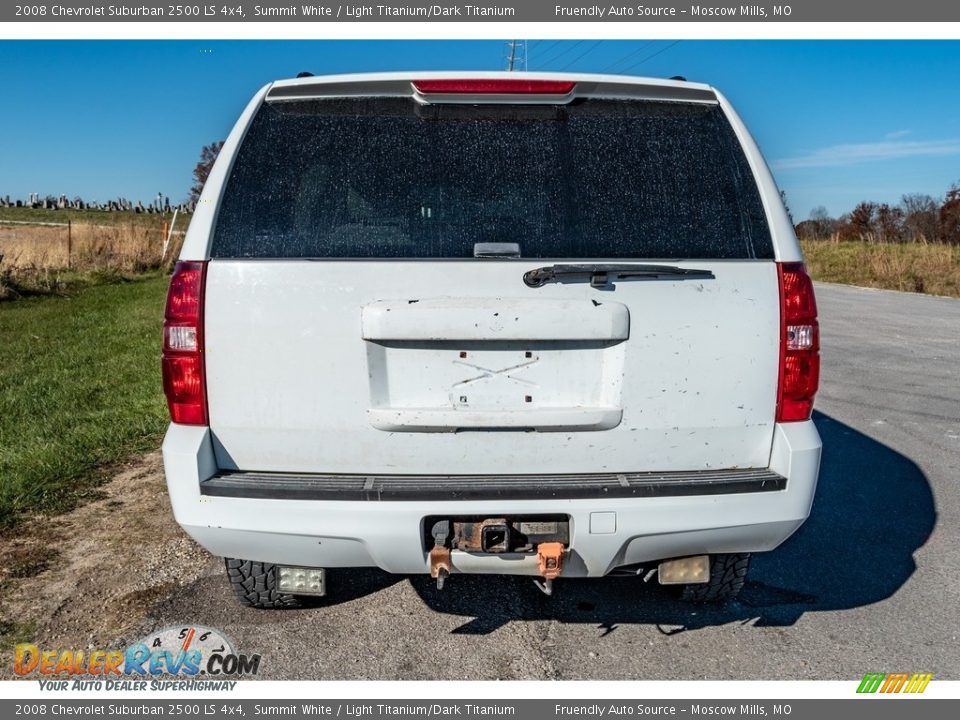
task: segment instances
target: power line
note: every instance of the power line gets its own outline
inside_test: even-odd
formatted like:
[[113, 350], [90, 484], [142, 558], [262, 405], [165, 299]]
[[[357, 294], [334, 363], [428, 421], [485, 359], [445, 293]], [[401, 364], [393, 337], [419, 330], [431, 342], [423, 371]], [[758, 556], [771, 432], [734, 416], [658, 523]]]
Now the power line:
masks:
[[554, 62], [560, 58], [567, 54], [586, 41], [581, 40], [574, 43], [574, 44], [564, 49], [558, 54], [550, 58], [543, 61], [544, 65]]
[[655, 52], [636, 63], [622, 70], [621, 72], [627, 72], [641, 65], [651, 59], [665, 52], [680, 43], [682, 40], [677, 40], [672, 42], [665, 47]]
[[655, 41], [648, 41], [643, 43], [632, 51], [623, 56], [602, 70], [602, 72], [608, 72], [618, 65], [635, 56], [644, 49], [654, 44]]
[[542, 49], [539, 54], [547, 55], [559, 45], [560, 45], [561, 41], [557, 40], [550, 43], [547, 47]]
[[560, 69], [565, 70], [569, 68], [578, 62], [584, 57], [598, 47], [604, 40], [598, 40], [590, 47], [575, 59]]

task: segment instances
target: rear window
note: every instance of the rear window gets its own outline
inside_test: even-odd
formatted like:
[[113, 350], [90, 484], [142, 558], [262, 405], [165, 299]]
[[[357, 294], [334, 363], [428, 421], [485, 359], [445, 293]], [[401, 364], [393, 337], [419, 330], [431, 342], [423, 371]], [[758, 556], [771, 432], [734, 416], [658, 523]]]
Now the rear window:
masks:
[[499, 106], [421, 105], [408, 98], [370, 98], [284, 102], [260, 107], [238, 151], [223, 196], [212, 243], [212, 257], [295, 258], [472, 258], [475, 243], [519, 243], [522, 257], [564, 259], [591, 258], [773, 258], [772, 244], [759, 194], [743, 152], [721, 109], [715, 105], [591, 99], [564, 106]]

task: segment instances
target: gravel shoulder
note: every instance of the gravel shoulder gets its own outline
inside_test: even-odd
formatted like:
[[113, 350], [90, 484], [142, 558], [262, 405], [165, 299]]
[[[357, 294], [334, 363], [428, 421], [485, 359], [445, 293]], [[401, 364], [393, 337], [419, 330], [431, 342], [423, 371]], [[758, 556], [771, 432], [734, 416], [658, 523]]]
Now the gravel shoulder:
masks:
[[60, 516], [32, 518], [0, 537], [0, 625], [6, 642], [32, 642], [44, 647], [81, 649], [121, 646], [139, 626], [151, 605], [193, 581], [212, 559], [174, 523], [165, 485], [159, 451], [154, 451], [117, 468], [113, 479], [99, 488], [97, 499]]

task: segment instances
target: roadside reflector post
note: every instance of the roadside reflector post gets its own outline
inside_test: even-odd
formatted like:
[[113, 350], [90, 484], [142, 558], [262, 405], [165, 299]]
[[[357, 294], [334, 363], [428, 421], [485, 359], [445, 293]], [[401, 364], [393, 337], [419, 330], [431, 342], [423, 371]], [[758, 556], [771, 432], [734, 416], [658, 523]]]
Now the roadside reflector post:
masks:
[[172, 219], [170, 223], [164, 222], [164, 242], [161, 257], [161, 261], [164, 261], [170, 241], [171, 240], [176, 221], [179, 208], [175, 208]]
[[72, 222], [68, 217], [67, 228], [67, 270], [71, 269], [72, 263]]

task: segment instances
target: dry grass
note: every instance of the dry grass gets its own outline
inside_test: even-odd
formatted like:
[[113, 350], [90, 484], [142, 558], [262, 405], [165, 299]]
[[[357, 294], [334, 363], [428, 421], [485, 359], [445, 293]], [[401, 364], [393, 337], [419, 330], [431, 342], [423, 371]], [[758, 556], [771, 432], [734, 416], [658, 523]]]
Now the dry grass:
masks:
[[70, 227], [5, 224], [0, 219], [0, 300], [22, 295], [63, 291], [73, 286], [91, 284], [153, 271], [169, 266], [178, 254], [183, 235], [174, 235], [164, 258], [162, 256], [164, 237], [162, 229], [132, 223], [108, 225], [75, 223]]
[[904, 243], [877, 243], [862, 241], [830, 240], [801, 240], [808, 269], [815, 280], [894, 290], [956, 297], [960, 297], [960, 246], [924, 242]]
[[122, 271], [137, 272], [158, 267], [162, 264], [163, 234], [161, 230], [131, 224], [107, 226], [74, 223], [71, 228], [59, 227], [24, 225], [4, 225], [0, 220], [0, 252], [4, 257], [4, 265], [16, 269], [72, 269], [80, 271], [109, 268]]

